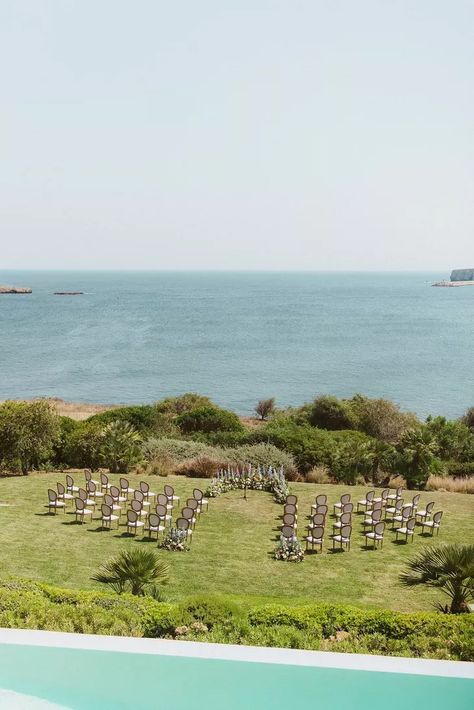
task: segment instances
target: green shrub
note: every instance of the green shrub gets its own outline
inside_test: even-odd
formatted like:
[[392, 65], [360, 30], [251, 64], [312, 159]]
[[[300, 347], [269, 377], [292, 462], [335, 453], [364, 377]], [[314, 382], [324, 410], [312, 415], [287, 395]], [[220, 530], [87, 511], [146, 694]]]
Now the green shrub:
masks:
[[243, 619], [244, 614], [240, 606], [233, 602], [219, 596], [203, 595], [197, 595], [190, 597], [179, 605], [179, 613], [182, 619], [189, 619], [202, 622], [210, 629], [216, 626], [220, 626]]
[[469, 462], [463, 462], [449, 461], [445, 463], [445, 468], [448, 475], [454, 477], [470, 477], [474, 476], [474, 460]]
[[190, 434], [200, 432], [204, 433], [222, 431], [241, 432], [245, 431], [243, 426], [238, 416], [233, 412], [213, 406], [201, 406], [184, 413], [178, 417], [176, 421], [181, 431], [186, 434]]
[[355, 428], [353, 418], [351, 415], [351, 411], [347, 404], [336, 397], [328, 395], [322, 395], [314, 400], [309, 410], [308, 417], [309, 422], [312, 426], [329, 430], [338, 430], [351, 429]]
[[202, 455], [213, 455], [215, 452], [215, 448], [205, 443], [183, 439], [165, 438], [149, 438], [144, 445], [144, 455], [146, 460], [150, 461], [164, 457], [169, 457], [173, 459], [178, 463], [187, 459], [196, 457]]

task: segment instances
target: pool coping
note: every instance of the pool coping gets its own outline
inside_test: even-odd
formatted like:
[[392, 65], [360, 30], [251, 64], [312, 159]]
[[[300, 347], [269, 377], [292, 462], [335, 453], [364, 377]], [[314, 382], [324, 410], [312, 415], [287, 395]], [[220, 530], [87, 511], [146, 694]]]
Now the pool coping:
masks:
[[171, 656], [191, 658], [327, 668], [362, 671], [464, 678], [474, 680], [474, 663], [459, 661], [436, 660], [401, 657], [389, 657], [373, 655], [234, 645], [160, 639], [92, 635], [47, 631], [0, 628], [0, 644], [64, 648], [82, 650]]

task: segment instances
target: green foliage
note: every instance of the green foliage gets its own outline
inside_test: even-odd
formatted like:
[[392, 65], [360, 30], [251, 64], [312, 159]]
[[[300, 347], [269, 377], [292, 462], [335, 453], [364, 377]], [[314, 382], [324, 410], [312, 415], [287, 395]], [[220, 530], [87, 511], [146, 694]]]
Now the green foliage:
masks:
[[474, 407], [470, 407], [461, 419], [462, 423], [464, 423], [474, 434]]
[[470, 462], [474, 461], [474, 434], [467, 425], [460, 421], [450, 421], [443, 417], [430, 418], [430, 416], [427, 421], [426, 428], [432, 435], [436, 442], [439, 457], [444, 461], [449, 460], [461, 462]]
[[151, 438], [146, 441], [143, 448], [145, 459], [150, 461], [164, 457], [169, 457], [173, 459], [178, 463], [185, 460], [199, 456], [204, 455], [212, 456], [215, 452], [215, 448], [205, 443], [191, 440], [166, 438]]
[[397, 464], [399, 472], [405, 477], [408, 488], [422, 489], [426, 484], [430, 473], [437, 473], [440, 469], [439, 461], [436, 456], [437, 450], [437, 444], [430, 431], [426, 428], [420, 428], [408, 430], [403, 436], [398, 446], [398, 452]]
[[141, 438], [139, 434], [128, 422], [118, 420], [112, 422], [106, 426], [102, 433], [102, 438], [101, 455], [105, 464], [112, 473], [126, 473], [130, 467], [137, 463], [140, 459], [142, 455]]
[[0, 408], [0, 465], [13, 468], [19, 467], [23, 474], [27, 474], [31, 469], [39, 468], [41, 462], [52, 456], [54, 444], [60, 439], [60, 425], [59, 418], [49, 403], [43, 400], [38, 400], [30, 403], [7, 401]]
[[63, 443], [62, 448], [64, 462], [70, 467], [77, 468], [88, 468], [92, 470], [97, 470], [102, 462], [101, 449], [103, 442], [102, 430], [98, 428], [97, 424], [92, 424], [89, 420], [77, 424], [67, 435]]
[[347, 403], [352, 413], [356, 428], [370, 436], [390, 444], [395, 444], [399, 442], [406, 431], [415, 427], [418, 421], [414, 414], [401, 412], [399, 406], [389, 400], [381, 399], [370, 399], [361, 395], [356, 395]]
[[102, 428], [114, 422], [126, 422], [143, 435], [175, 436], [178, 431], [171, 418], [167, 413], [161, 410], [159, 404], [154, 405], [141, 405], [116, 408], [102, 412], [91, 417], [86, 421], [93, 426]]
[[469, 462], [462, 462], [450, 461], [445, 464], [445, 468], [448, 475], [454, 477], [470, 477], [474, 476], [474, 459]]
[[223, 431], [238, 432], [244, 431], [244, 428], [238, 416], [233, 412], [213, 406], [201, 406], [184, 413], [177, 417], [177, 423], [181, 431], [185, 434], [190, 434], [198, 432], [208, 433], [209, 432]]
[[308, 416], [308, 420], [311, 425], [322, 429], [333, 430], [338, 430], [351, 429], [355, 428], [350, 409], [346, 403], [333, 396], [327, 395], [323, 395], [316, 398], [309, 409]]
[[191, 597], [179, 604], [160, 603], [149, 596], [115, 595], [99, 592], [69, 590], [21, 580], [6, 580], [0, 583], [0, 626], [7, 628], [28, 628], [125, 636], [172, 638], [178, 636], [177, 630], [187, 625], [185, 638], [227, 643], [250, 644], [280, 647], [410, 656], [470, 661], [474, 660], [474, 616], [466, 614], [456, 616], [422, 612], [408, 614], [383, 610], [373, 610], [333, 604], [311, 604], [294, 606], [271, 604], [255, 607], [231, 601], [226, 598], [211, 595]]
[[408, 563], [406, 572], [401, 575], [401, 582], [407, 586], [412, 586], [424, 584], [436, 587], [442, 590], [450, 599], [450, 607], [437, 606], [443, 611], [456, 614], [469, 612], [468, 604], [474, 602], [474, 545], [447, 544], [435, 547], [431, 546], [422, 550]]
[[123, 551], [103, 565], [97, 574], [93, 576], [93, 580], [111, 586], [117, 593], [121, 594], [126, 591], [130, 591], [132, 595], [142, 596], [151, 585], [163, 584], [167, 582], [169, 575], [169, 566], [151, 549], [132, 549]]

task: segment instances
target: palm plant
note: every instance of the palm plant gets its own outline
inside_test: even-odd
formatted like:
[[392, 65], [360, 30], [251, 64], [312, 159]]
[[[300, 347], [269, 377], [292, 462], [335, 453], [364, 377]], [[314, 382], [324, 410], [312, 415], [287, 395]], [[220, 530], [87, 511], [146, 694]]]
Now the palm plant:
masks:
[[474, 601], [474, 545], [447, 544], [440, 546], [430, 546], [421, 551], [418, 555], [408, 562], [407, 569], [400, 577], [402, 584], [409, 586], [424, 584], [441, 589], [451, 600], [450, 606], [437, 604], [438, 609], [446, 613], [458, 614], [469, 611], [468, 604]]
[[133, 595], [143, 596], [148, 585], [154, 585], [154, 594], [156, 594], [156, 585], [167, 583], [170, 567], [164, 562], [152, 550], [134, 549], [132, 550], [124, 551], [101, 566], [99, 572], [91, 578], [95, 581], [109, 585], [119, 594], [129, 590]]
[[139, 461], [142, 451], [142, 441], [140, 435], [136, 429], [126, 421], [116, 420], [107, 425], [102, 433], [103, 440], [101, 450], [101, 454], [104, 462], [112, 473], [126, 473], [131, 466]]

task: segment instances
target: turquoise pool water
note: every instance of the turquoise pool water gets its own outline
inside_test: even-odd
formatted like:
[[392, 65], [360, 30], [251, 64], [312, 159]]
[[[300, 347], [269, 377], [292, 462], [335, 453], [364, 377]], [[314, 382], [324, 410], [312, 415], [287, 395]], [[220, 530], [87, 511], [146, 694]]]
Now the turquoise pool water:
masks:
[[[45, 700], [65, 708], [80, 710], [116, 710], [122, 708], [134, 710], [161, 708], [204, 710], [294, 710], [298, 708], [342, 710], [409, 710], [413, 708], [420, 710], [471, 710], [474, 705], [474, 682], [472, 678], [348, 669], [236, 660], [231, 660], [150, 653], [94, 650], [22, 644], [0, 643], [0, 688]], [[26, 700], [22, 708], [42, 707]], [[185, 655], [186, 643], [179, 646]]]

